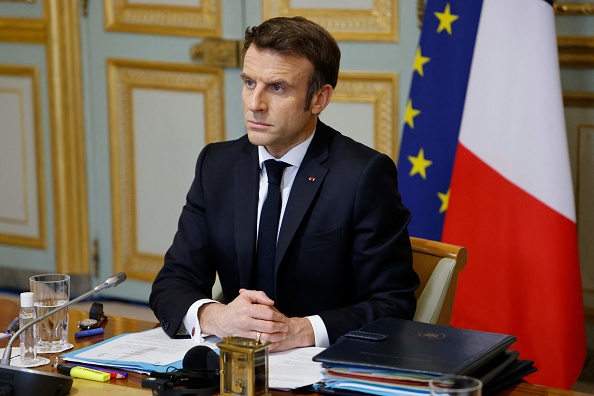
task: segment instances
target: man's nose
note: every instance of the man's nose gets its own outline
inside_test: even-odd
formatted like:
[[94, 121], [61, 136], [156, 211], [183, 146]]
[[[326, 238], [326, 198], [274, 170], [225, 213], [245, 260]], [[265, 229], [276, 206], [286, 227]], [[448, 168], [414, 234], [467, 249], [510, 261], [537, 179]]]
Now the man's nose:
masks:
[[265, 111], [267, 108], [267, 96], [265, 90], [257, 87], [252, 91], [251, 97], [249, 103], [249, 110], [254, 112]]

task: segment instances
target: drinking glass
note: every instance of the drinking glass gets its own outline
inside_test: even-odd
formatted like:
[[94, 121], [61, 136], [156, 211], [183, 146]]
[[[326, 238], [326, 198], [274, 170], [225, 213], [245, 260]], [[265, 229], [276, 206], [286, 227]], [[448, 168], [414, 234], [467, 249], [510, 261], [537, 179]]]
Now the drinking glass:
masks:
[[467, 376], [457, 375], [446, 375], [430, 380], [430, 384], [431, 396], [482, 396], [482, 383], [479, 379]]
[[[37, 318], [68, 302], [70, 297], [70, 276], [62, 274], [43, 274], [30, 277], [30, 288], [34, 295], [34, 303], [37, 313]], [[68, 342], [68, 309], [66, 308], [50, 316], [38, 324], [38, 353], [54, 353], [66, 350], [72, 347]]]

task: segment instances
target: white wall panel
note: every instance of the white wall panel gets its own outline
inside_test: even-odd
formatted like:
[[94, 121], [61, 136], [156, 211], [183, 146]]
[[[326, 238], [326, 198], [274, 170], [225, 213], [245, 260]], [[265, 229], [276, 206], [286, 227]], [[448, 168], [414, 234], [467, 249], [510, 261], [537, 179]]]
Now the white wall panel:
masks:
[[41, 237], [38, 193], [40, 194], [38, 182], [38, 159], [36, 155], [36, 138], [34, 104], [34, 85], [32, 77], [6, 76], [0, 78], [0, 145], [0, 237], [11, 237], [15, 243], [21, 238], [37, 240]]
[[[199, 93], [161, 90], [135, 89], [133, 93], [135, 158], [137, 224], [136, 222], [138, 253], [161, 254], [168, 249], [177, 228], [177, 221], [193, 176], [196, 158], [205, 140], [204, 117], [204, 95]], [[163, 103], [167, 103], [167, 107], [163, 110]]]
[[352, 138], [370, 147], [375, 147], [374, 136], [375, 127], [374, 118], [374, 108], [372, 104], [366, 103], [348, 103], [336, 101], [332, 101], [324, 111], [320, 118], [324, 122], [343, 134]]

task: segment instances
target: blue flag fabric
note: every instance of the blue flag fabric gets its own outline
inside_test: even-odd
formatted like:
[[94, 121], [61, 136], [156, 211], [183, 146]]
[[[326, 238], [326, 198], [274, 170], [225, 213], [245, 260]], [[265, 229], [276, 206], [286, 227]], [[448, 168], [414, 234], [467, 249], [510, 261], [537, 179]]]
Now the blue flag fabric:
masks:
[[410, 235], [440, 241], [449, 197], [449, 189], [472, 59], [483, 0], [458, 2], [442, 0], [427, 0], [419, 46], [416, 51], [411, 89], [404, 118], [403, 135], [398, 163], [400, 188], [404, 204], [411, 210], [412, 218], [409, 228]]

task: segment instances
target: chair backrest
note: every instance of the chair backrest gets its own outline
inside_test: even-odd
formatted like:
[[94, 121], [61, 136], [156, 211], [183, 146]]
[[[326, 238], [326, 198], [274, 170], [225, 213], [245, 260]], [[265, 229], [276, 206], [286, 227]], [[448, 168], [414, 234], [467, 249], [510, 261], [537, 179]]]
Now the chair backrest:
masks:
[[420, 287], [414, 292], [417, 299], [417, 310], [414, 317], [415, 321], [445, 325], [450, 325], [459, 272], [465, 267], [467, 259], [467, 250], [463, 247], [426, 239], [410, 237], [413, 253], [413, 266], [420, 279]]
[[217, 301], [222, 302], [224, 301], [224, 297], [218, 274], [216, 276], [215, 284], [213, 285], [212, 294], [213, 299]]

